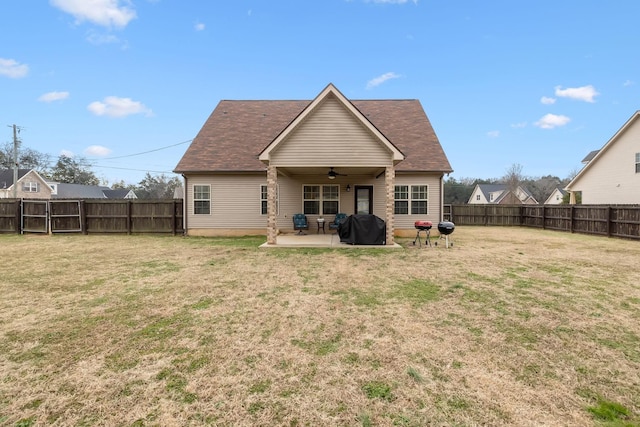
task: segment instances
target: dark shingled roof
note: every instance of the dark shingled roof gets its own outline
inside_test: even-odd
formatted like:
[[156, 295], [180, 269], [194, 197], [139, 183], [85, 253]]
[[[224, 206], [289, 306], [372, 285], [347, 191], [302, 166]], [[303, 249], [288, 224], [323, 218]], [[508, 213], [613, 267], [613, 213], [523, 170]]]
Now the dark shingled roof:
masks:
[[[4, 169], [0, 171], [0, 189], [7, 188], [13, 185], [14, 173], [13, 169]], [[18, 169], [18, 180], [28, 173], [32, 169]]]
[[[238, 172], [265, 171], [265, 166], [257, 157], [312, 101], [304, 100], [270, 100], [246, 101], [223, 100], [216, 107], [174, 170], [178, 173], [201, 172]], [[392, 143], [407, 157], [396, 166], [396, 172], [409, 171], [421, 172], [430, 171], [447, 173], [453, 171], [427, 116], [418, 100], [350, 100], [352, 104]]]

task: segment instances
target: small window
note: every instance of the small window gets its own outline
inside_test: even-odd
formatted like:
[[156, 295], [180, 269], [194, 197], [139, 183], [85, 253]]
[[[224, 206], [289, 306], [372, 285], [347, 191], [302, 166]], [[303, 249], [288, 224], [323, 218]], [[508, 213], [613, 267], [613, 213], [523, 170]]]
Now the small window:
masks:
[[334, 215], [338, 213], [339, 199], [339, 185], [322, 185], [322, 213], [325, 215]]
[[39, 192], [39, 186], [37, 182], [24, 182], [23, 184], [23, 188], [22, 188], [24, 192]]
[[207, 215], [211, 213], [211, 190], [210, 185], [194, 185], [194, 214], [199, 215]]
[[303, 206], [304, 214], [309, 215], [316, 215], [320, 213], [320, 185], [305, 185], [303, 188]]
[[636, 173], [640, 173], [640, 153], [636, 153], [635, 156], [635, 171]]
[[408, 214], [409, 198], [409, 187], [406, 185], [396, 185], [394, 193], [394, 214]]
[[476, 200], [479, 201], [481, 200], [481, 197], [479, 193], [477, 196], [476, 194]]
[[428, 185], [411, 185], [411, 215], [422, 214], [427, 214], [428, 202]]
[[[262, 184], [260, 187], [261, 210], [261, 215], [267, 215], [268, 211], [267, 209], [268, 193], [268, 189], [267, 185]], [[279, 210], [279, 191], [277, 186], [276, 188], [276, 214], [278, 214]]]

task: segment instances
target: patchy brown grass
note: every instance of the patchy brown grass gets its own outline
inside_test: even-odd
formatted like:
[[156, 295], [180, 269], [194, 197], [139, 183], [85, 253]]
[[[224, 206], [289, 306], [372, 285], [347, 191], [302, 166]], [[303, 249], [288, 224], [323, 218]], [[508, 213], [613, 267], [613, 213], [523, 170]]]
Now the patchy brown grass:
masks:
[[404, 250], [356, 249], [257, 249], [263, 238], [193, 238], [132, 236], [0, 236], [0, 425], [164, 426], [171, 425], [285, 426], [564, 425], [640, 425], [640, 242], [526, 229], [458, 227], [453, 235], [454, 247], [415, 248], [407, 238]]

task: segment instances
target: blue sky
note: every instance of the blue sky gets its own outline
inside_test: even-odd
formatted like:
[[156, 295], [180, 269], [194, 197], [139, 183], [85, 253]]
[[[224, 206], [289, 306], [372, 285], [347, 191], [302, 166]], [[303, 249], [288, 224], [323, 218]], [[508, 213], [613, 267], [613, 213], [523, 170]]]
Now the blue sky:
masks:
[[[312, 99], [330, 82], [350, 99], [420, 99], [458, 178], [499, 178], [514, 164], [521, 164], [524, 176], [558, 175], [562, 179], [582, 166], [580, 162], [589, 151], [602, 147], [640, 106], [639, 0], [520, 0], [386, 0], [208, 1], [130, 0], [4, 0], [0, 40], [0, 124], [20, 126], [22, 145], [56, 156], [63, 153], [90, 158], [97, 176], [111, 183], [122, 179], [137, 184], [148, 171], [153, 174], [171, 171], [220, 99]], [[12, 140], [12, 129], [2, 125], [1, 144]]]

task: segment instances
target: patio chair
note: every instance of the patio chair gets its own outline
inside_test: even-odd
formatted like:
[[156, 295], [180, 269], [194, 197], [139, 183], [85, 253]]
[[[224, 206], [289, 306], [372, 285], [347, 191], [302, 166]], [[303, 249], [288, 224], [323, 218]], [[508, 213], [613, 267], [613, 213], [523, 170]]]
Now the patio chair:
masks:
[[329, 229], [332, 230], [338, 230], [339, 227], [342, 222], [347, 218], [347, 214], [345, 213], [337, 213], [334, 219], [334, 220], [329, 223]]
[[302, 230], [308, 230], [309, 226], [306, 215], [302, 214], [303, 213], [293, 214], [292, 219], [293, 219], [294, 231], [297, 230], [298, 234], [302, 234]]

